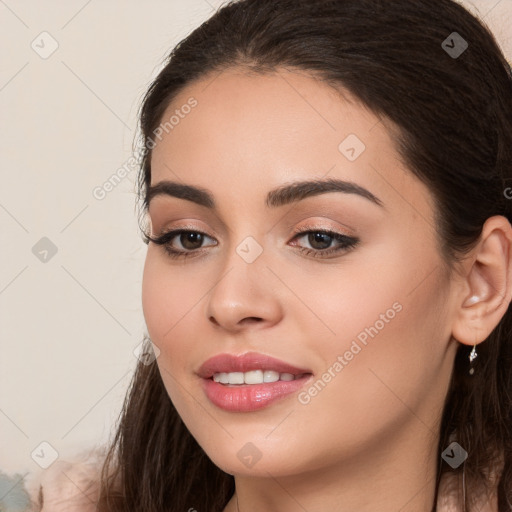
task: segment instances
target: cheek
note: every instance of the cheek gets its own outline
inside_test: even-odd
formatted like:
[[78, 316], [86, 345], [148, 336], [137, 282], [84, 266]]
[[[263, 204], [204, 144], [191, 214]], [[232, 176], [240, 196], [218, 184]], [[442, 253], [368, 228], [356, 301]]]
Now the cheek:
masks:
[[152, 247], [149, 247], [144, 266], [142, 285], [142, 303], [143, 313], [146, 324], [151, 340], [160, 348], [160, 342], [165, 330], [165, 324], [167, 324], [167, 318], [164, 314], [167, 308], [170, 314], [173, 309], [169, 309], [169, 304], [165, 303], [168, 299], [168, 287], [165, 278], [165, 274], [160, 273], [155, 257], [152, 255], [153, 251]]
[[[389, 313], [384, 327], [375, 320], [375, 315], [367, 315], [368, 320], [364, 322], [362, 313], [357, 322], [363, 325], [362, 330], [353, 323], [350, 328], [355, 332], [364, 336], [339, 336], [337, 347], [317, 346], [326, 361], [325, 369], [305, 392], [298, 396], [293, 415], [293, 423], [280, 425], [281, 432], [277, 440], [281, 445], [278, 450], [286, 449], [291, 453], [301, 453], [300, 448], [305, 442], [315, 442], [316, 448], [312, 453], [304, 454], [306, 466], [310, 468], [320, 467], [327, 461], [347, 460], [364, 450], [368, 453], [378, 453], [391, 437], [409, 425], [415, 435], [422, 435], [429, 430], [425, 425], [432, 427], [437, 414], [438, 397], [443, 393], [442, 385], [436, 393], [440, 378], [436, 356], [431, 349], [430, 335], [435, 335], [435, 315], [433, 310], [423, 310], [421, 300], [417, 303], [401, 300], [402, 309], [396, 307], [394, 319]], [[374, 312], [386, 314], [387, 310], [382, 308], [376, 303]], [[301, 436], [294, 437], [296, 432], [308, 432], [307, 441]], [[352, 321], [348, 315], [346, 325]]]
[[181, 266], [174, 263], [170, 264], [165, 255], [160, 254], [158, 247], [150, 246], [145, 261], [142, 284], [142, 307], [148, 333], [151, 341], [161, 350], [157, 362], [164, 384], [171, 399], [180, 410], [184, 410], [182, 403], [187, 402], [190, 398], [188, 393], [183, 393], [183, 380], [191, 377], [197, 363], [197, 351], [205, 337], [205, 333], [201, 331], [198, 316], [204, 307], [204, 301], [208, 300], [208, 293], [216, 281], [203, 273], [193, 272], [186, 266]]
[[203, 281], [203, 286], [186, 271], [180, 270], [179, 266], [169, 266], [165, 260], [165, 256], [158, 254], [159, 248], [149, 246], [145, 262], [142, 283], [142, 302], [143, 312], [149, 334], [153, 342], [162, 350], [176, 338], [176, 332], [180, 329], [203, 296], [207, 288]]
[[[324, 299], [323, 317], [337, 334], [316, 345], [325, 363], [325, 370], [300, 398], [306, 410], [301, 416], [313, 428], [330, 430], [333, 437], [338, 432], [352, 432], [355, 445], [376, 437], [376, 430], [385, 430], [414, 418], [413, 411], [430, 425], [437, 415], [437, 405], [445, 390], [444, 362], [446, 345], [449, 338], [448, 321], [443, 305], [449, 291], [441, 273], [436, 271], [425, 280], [430, 268], [419, 272], [416, 264], [401, 262], [394, 258], [394, 267], [386, 271], [361, 273], [344, 280], [343, 292], [339, 292], [335, 307]], [[399, 276], [394, 268], [400, 269]]]
[[187, 322], [188, 315], [192, 313], [194, 305], [202, 294], [197, 291], [193, 294], [194, 286], [177, 267], [171, 269], [162, 256], [158, 252], [159, 247], [149, 246], [144, 266], [142, 285], [142, 307], [148, 333], [151, 340], [160, 350], [159, 356], [156, 360], [162, 380], [169, 396], [177, 409], [182, 411], [187, 409], [186, 401], [187, 393], [183, 393], [180, 383], [184, 369], [190, 365], [190, 353], [192, 346], [186, 338], [186, 332], [190, 333], [190, 326]]
[[[357, 339], [362, 348], [369, 347], [371, 341], [386, 338], [393, 330], [398, 328], [397, 335], [404, 330], [412, 319], [407, 320], [409, 313], [404, 313], [404, 308], [416, 307], [411, 300], [412, 296], [408, 295], [412, 288], [412, 283], [421, 279], [417, 269], [406, 256], [402, 256], [402, 247], [388, 245], [379, 250], [362, 252], [347, 256], [338, 267], [319, 266], [306, 273], [297, 272], [295, 276], [288, 276], [288, 281], [294, 283], [294, 293], [305, 303], [312, 314], [297, 315], [300, 305], [294, 310], [289, 310], [292, 316], [301, 326], [300, 332], [309, 333], [303, 339], [321, 356], [326, 365], [332, 364], [334, 358], [350, 349], [353, 341]], [[401, 340], [399, 335], [394, 344]]]
[[[322, 339], [311, 337], [310, 341], [321, 356], [326, 369], [332, 366], [339, 356], [346, 356], [347, 364], [341, 373], [358, 380], [356, 385], [349, 384], [354, 393], [373, 394], [376, 386], [384, 391], [385, 387], [370, 370], [380, 369], [391, 384], [409, 396], [410, 388], [405, 389], [404, 382], [417, 383], [429, 373], [439, 370], [444, 356], [443, 346], [448, 340], [449, 334], [447, 314], [444, 305], [450, 292], [439, 266], [437, 254], [423, 247], [417, 254], [400, 247], [394, 249], [388, 245], [385, 251], [377, 251], [364, 260], [354, 261], [347, 265], [350, 271], [340, 270], [339, 275], [324, 280], [322, 288], [309, 288], [303, 283], [303, 294], [308, 297], [309, 303], [331, 332], [317, 326], [316, 331], [322, 333]], [[312, 323], [306, 331], [313, 332]]]

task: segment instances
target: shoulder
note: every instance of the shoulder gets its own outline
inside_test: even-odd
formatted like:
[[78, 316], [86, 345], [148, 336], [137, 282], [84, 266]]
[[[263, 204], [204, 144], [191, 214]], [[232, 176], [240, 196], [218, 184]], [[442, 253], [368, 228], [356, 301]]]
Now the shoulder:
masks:
[[102, 450], [93, 450], [55, 461], [51, 466], [34, 476], [27, 487], [32, 501], [33, 511], [42, 512], [95, 512], [99, 496], [101, 471], [104, 459], [104, 454]]

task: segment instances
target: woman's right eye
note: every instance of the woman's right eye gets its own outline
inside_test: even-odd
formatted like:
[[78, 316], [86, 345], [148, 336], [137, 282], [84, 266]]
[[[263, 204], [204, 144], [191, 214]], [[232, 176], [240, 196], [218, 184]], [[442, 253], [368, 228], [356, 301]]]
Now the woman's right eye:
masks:
[[[205, 238], [212, 238], [202, 232], [190, 230], [176, 229], [162, 234], [155, 238], [148, 236], [148, 240], [163, 247], [167, 254], [173, 258], [184, 258], [197, 253], [199, 250]], [[173, 245], [173, 241], [176, 237], [182, 248], [176, 249]]]

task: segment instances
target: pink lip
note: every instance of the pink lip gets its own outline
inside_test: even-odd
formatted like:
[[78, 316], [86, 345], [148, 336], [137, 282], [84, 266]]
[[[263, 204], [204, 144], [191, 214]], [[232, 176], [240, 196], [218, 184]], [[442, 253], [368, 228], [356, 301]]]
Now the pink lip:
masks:
[[246, 372], [259, 369], [276, 371], [280, 373], [290, 373], [294, 375], [298, 375], [306, 373], [312, 373], [311, 370], [298, 368], [291, 365], [285, 362], [260, 353], [253, 352], [249, 352], [239, 356], [228, 354], [220, 354], [209, 359], [201, 366], [197, 373], [201, 377], [207, 379], [212, 377], [214, 373]]
[[[309, 381], [313, 374], [310, 370], [298, 368], [289, 364], [266, 355], [252, 352], [239, 356], [235, 356], [228, 354], [221, 354], [206, 361], [199, 370], [198, 374], [202, 379], [203, 390], [210, 401], [218, 407], [231, 412], [249, 412], [264, 408], [268, 405], [297, 391]], [[307, 374], [292, 381], [281, 381], [250, 385], [226, 385], [213, 381], [213, 373], [245, 372], [257, 369], [269, 370], [296, 375]]]

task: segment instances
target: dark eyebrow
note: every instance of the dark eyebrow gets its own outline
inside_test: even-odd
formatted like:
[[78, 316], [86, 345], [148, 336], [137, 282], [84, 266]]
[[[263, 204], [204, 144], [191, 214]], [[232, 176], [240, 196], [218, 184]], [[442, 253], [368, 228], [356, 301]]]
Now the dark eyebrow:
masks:
[[289, 185], [283, 185], [269, 192], [266, 199], [266, 205], [269, 207], [278, 207], [310, 197], [326, 193], [335, 192], [340, 192], [350, 194], [355, 194], [367, 199], [379, 206], [383, 206], [382, 201], [366, 189], [354, 183], [334, 178], [324, 180], [317, 180], [296, 182]]
[[[324, 180], [301, 181], [281, 186], [271, 191], [267, 195], [265, 203], [267, 207], [276, 208], [310, 197], [331, 192], [339, 192], [358, 195], [381, 207], [383, 206], [382, 201], [366, 189], [354, 183], [333, 178]], [[164, 180], [148, 188], [145, 203], [147, 207], [154, 197], [161, 195], [166, 195], [190, 201], [210, 209], [215, 209], [216, 205], [214, 197], [209, 191], [195, 186]]]

